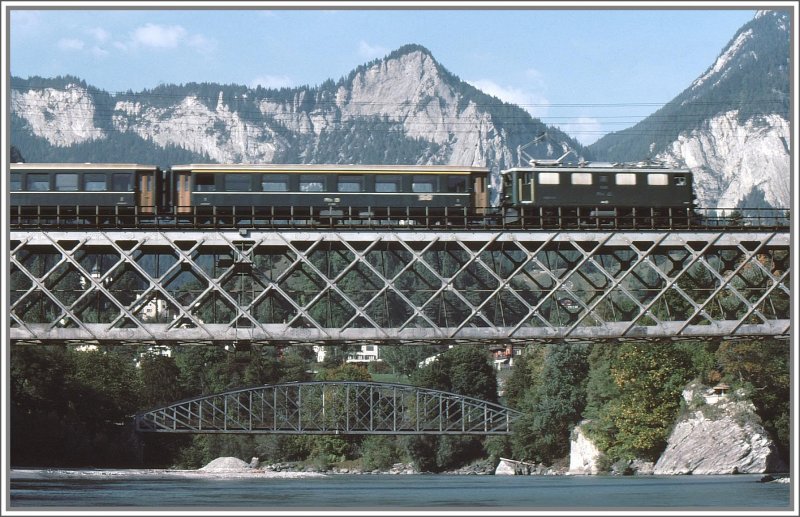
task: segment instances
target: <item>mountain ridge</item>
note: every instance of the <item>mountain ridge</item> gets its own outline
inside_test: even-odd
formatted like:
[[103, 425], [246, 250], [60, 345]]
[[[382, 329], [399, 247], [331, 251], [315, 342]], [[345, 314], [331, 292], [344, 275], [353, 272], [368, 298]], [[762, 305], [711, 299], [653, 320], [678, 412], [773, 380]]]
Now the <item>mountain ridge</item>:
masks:
[[603, 156], [610, 161], [622, 161], [644, 156], [671, 164], [690, 168], [694, 173], [700, 204], [705, 206], [737, 208], [746, 200], [763, 199], [762, 204], [777, 207], [789, 207], [791, 202], [790, 184], [789, 121], [789, 18], [786, 11], [758, 11], [754, 18], [738, 30], [711, 65], [681, 93], [659, 110], [630, 128], [604, 136], [586, 149], [590, 154]]

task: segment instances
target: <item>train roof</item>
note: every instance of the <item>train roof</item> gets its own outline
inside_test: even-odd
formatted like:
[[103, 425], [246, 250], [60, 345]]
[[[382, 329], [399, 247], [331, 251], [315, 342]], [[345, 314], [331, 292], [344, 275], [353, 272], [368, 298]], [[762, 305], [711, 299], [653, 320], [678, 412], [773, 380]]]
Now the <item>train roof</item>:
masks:
[[42, 169], [65, 170], [73, 170], [77, 169], [94, 170], [101, 169], [106, 170], [110, 169], [115, 170], [154, 170], [158, 168], [157, 165], [129, 163], [38, 163], [20, 162], [10, 164], [11, 170], [38, 170]]
[[171, 166], [172, 171], [216, 172], [220, 173], [253, 172], [277, 172], [300, 173], [304, 172], [325, 173], [340, 173], [344, 172], [363, 173], [368, 172], [402, 174], [457, 174], [488, 173], [489, 169], [485, 167], [442, 165], [373, 165], [351, 164], [187, 164]]
[[572, 172], [615, 172], [638, 173], [670, 173], [691, 174], [691, 169], [671, 167], [662, 164], [646, 162], [632, 163], [588, 162], [582, 162], [580, 163], [556, 163], [536, 164], [526, 167], [514, 167], [502, 170], [502, 174], [514, 171], [532, 171], [553, 172], [557, 171]]

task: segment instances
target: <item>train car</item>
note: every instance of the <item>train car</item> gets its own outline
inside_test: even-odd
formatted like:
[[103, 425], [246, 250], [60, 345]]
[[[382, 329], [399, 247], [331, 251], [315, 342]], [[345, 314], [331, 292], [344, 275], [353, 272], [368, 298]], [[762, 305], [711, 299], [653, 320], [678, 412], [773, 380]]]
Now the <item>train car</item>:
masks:
[[685, 224], [695, 205], [691, 171], [647, 163], [631, 164], [604, 164], [596, 163], [564, 164], [554, 161], [547, 164], [533, 162], [532, 167], [518, 167], [501, 171], [503, 189], [502, 204], [512, 218], [527, 216], [542, 224], [554, 217], [580, 225], [601, 225], [668, 226], [673, 223]]
[[128, 215], [153, 214], [163, 205], [166, 199], [162, 171], [155, 165], [103, 163], [11, 163], [10, 168], [10, 199], [13, 215], [21, 217], [47, 217], [54, 216], [77, 220], [83, 216], [92, 217], [120, 214]]
[[173, 203], [177, 214], [231, 213], [299, 217], [389, 217], [404, 211], [411, 215], [442, 215], [448, 209], [488, 207], [487, 189], [489, 169], [480, 167], [375, 165], [190, 164], [173, 166], [171, 170], [172, 177]]

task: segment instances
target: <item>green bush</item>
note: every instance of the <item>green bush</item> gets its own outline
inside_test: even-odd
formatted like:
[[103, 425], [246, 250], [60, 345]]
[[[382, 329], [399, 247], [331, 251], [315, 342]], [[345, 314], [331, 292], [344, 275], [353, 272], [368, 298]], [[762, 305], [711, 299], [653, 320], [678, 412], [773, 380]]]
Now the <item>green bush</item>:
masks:
[[368, 372], [371, 374], [382, 374], [391, 372], [391, 368], [388, 364], [383, 361], [371, 361], [368, 366]]
[[396, 463], [400, 461], [400, 453], [397, 447], [394, 439], [383, 435], [373, 435], [365, 438], [361, 446], [362, 460], [363, 470], [386, 470]]

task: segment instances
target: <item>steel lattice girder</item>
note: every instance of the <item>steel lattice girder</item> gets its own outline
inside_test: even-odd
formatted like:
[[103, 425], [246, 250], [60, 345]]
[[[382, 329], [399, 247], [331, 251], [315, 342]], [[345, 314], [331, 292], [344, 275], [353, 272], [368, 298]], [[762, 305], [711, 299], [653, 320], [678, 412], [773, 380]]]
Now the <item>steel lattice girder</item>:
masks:
[[395, 231], [321, 232], [136, 232], [12, 232], [10, 242], [10, 336], [13, 342], [214, 343], [236, 341], [272, 343], [405, 342], [536, 339], [543, 340], [628, 338], [788, 336], [790, 327], [790, 273], [789, 232], [737, 232], [435, 232]]
[[178, 402], [167, 406], [139, 413], [135, 418], [136, 430], [140, 432], [286, 434], [509, 434], [513, 423], [522, 413], [494, 403], [452, 393], [398, 384], [344, 381], [319, 381], [270, 385], [240, 389]]

